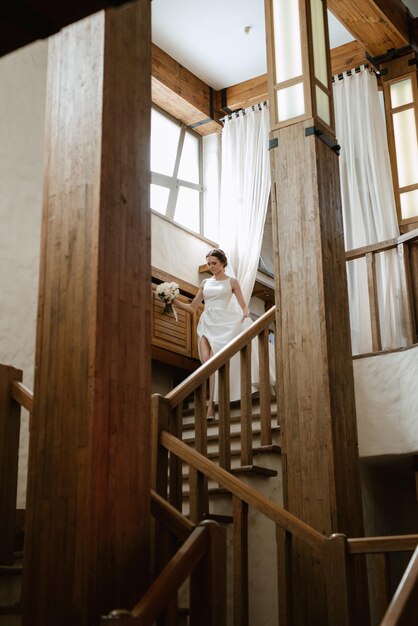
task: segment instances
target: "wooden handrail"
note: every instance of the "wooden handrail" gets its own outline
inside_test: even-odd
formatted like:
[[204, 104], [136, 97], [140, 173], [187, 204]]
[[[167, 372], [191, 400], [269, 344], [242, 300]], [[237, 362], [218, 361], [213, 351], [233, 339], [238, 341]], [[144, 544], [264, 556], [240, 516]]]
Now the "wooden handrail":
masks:
[[391, 239], [346, 251], [346, 261], [351, 261], [362, 257], [369, 253], [379, 253], [396, 248], [398, 244], [405, 243], [418, 238], [418, 229], [414, 229], [402, 235]]
[[151, 511], [154, 517], [160, 521], [169, 531], [181, 541], [185, 541], [194, 530], [195, 526], [190, 520], [182, 515], [179, 511], [160, 496], [153, 490], [151, 490]]
[[238, 479], [166, 431], [162, 431], [160, 439], [161, 445], [190, 465], [243, 501], [260, 512], [287, 531], [305, 540], [311, 545], [317, 548], [323, 546], [327, 541], [326, 537], [295, 516], [273, 502]]
[[190, 536], [179, 549], [131, 612], [137, 626], [148, 626], [154, 623], [174, 594], [180, 587], [209, 548], [209, 533], [208, 529], [203, 525], [195, 528]]
[[348, 549], [349, 554], [367, 554], [387, 552], [406, 552], [415, 550], [415, 549], [418, 544], [418, 534], [413, 534], [411, 535], [376, 537], [356, 538], [351, 538], [347, 539]]
[[172, 391], [164, 397], [169, 401], [171, 409], [175, 407], [206, 380], [261, 332], [271, 324], [274, 319], [275, 311], [275, 307], [272, 307], [258, 319], [246, 330], [212, 357], [203, 365], [181, 383]]
[[417, 547], [409, 563], [396, 592], [380, 625], [381, 626], [416, 626], [418, 619], [418, 547]]
[[10, 393], [13, 399], [26, 409], [31, 413], [33, 410], [33, 392], [20, 382], [14, 381], [11, 385]]

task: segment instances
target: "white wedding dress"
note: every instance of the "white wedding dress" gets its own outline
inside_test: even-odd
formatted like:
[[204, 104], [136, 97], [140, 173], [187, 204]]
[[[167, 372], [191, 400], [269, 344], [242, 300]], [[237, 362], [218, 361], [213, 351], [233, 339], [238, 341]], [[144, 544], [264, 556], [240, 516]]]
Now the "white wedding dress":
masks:
[[[250, 326], [253, 321], [249, 318], [243, 319], [243, 313], [232, 291], [230, 277], [223, 280], [207, 279], [203, 282], [203, 292], [205, 307], [197, 326], [199, 357], [201, 340], [204, 336], [210, 344], [213, 354], [215, 354]], [[230, 360], [230, 401], [238, 400], [241, 396], [240, 389], [240, 357], [239, 353]], [[258, 367], [258, 352], [257, 339], [253, 340], [251, 365], [252, 391], [257, 391], [259, 378]], [[274, 349], [271, 345], [270, 354], [270, 370], [271, 384], [274, 385]], [[214, 401], [218, 399], [217, 382], [217, 374], [215, 380]]]

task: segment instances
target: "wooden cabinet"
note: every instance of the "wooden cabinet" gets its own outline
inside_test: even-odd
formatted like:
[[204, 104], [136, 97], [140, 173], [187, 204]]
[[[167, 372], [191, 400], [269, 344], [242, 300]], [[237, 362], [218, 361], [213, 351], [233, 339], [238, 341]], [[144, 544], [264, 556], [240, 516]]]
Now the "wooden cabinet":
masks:
[[[204, 308], [202, 304], [196, 313], [191, 315], [177, 308], [176, 307], [177, 321], [174, 315], [164, 313], [164, 303], [155, 296], [156, 283], [151, 285], [152, 309], [152, 345], [163, 350], [195, 360], [199, 360], [196, 329], [198, 320]], [[184, 302], [189, 302], [190, 298], [180, 294], [179, 299]], [[166, 362], [173, 362], [170, 358]], [[164, 353], [158, 352], [161, 357]]]

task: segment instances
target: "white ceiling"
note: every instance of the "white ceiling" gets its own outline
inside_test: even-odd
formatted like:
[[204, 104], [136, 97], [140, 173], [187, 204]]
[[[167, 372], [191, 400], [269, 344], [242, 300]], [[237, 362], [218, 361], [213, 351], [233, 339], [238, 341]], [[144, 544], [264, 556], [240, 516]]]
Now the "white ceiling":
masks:
[[[209, 85], [218, 90], [266, 73], [265, 31], [264, 18], [264, 0], [152, 0], [152, 24], [153, 42]], [[331, 47], [341, 45], [354, 39], [330, 13], [330, 27]], [[245, 33], [244, 27], [250, 27], [249, 33]]]
[[[218, 90], [266, 73], [265, 31], [264, 18], [264, 0], [153, 0], [151, 4], [152, 10], [152, 30], [154, 43], [213, 88]], [[331, 49], [353, 40], [351, 34], [328, 11]], [[414, 15], [418, 15], [418, 0], [403, 0]], [[243, 30], [250, 26], [248, 34]]]

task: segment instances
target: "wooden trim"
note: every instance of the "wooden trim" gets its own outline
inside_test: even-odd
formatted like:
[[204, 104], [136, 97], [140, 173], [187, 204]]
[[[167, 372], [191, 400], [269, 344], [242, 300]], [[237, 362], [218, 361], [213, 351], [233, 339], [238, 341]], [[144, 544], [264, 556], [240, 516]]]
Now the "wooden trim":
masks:
[[179, 456], [182, 460], [201, 472], [240, 499], [263, 514], [281, 527], [306, 541], [315, 548], [325, 545], [327, 538], [293, 515], [241, 481], [192, 449], [186, 444], [172, 436], [168, 432], [162, 431], [159, 443], [169, 451]]
[[351, 554], [369, 554], [383, 552], [406, 552], [415, 550], [418, 544], [418, 534], [414, 534], [408, 535], [382, 537], [354, 538], [347, 539], [348, 551]]
[[11, 383], [10, 394], [13, 399], [30, 413], [32, 413], [33, 409], [33, 392], [22, 383], [18, 381], [14, 381]]

